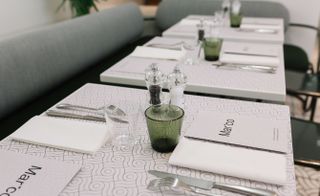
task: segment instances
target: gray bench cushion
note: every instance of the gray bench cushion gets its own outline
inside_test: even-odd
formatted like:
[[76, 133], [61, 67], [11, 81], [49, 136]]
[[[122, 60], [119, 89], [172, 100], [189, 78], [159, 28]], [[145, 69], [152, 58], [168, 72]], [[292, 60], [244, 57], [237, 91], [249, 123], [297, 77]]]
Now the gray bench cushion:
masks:
[[0, 41], [0, 118], [6, 114], [43, 93], [90, 66], [95, 64], [125, 45], [130, 42], [137, 39], [143, 31], [143, 18], [139, 9], [135, 4], [127, 4], [86, 16], [51, 25], [28, 32]]
[[[213, 15], [214, 12], [221, 9], [222, 0], [162, 0], [158, 8], [156, 15], [156, 23], [159, 29], [163, 31], [176, 23], [183, 18], [191, 14], [208, 15]], [[289, 13], [285, 6], [277, 2], [263, 1], [257, 0], [259, 1], [242, 1], [242, 12], [244, 16], [265, 17], [272, 17], [283, 18], [285, 23], [285, 29], [288, 25], [289, 21]]]

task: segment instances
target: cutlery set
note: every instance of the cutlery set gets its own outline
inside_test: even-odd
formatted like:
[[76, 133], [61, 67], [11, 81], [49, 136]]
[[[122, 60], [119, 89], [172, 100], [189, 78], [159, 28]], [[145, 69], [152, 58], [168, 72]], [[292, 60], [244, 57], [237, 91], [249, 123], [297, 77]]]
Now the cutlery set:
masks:
[[148, 170], [149, 174], [153, 175], [159, 178], [151, 181], [150, 182], [147, 188], [153, 191], [158, 191], [162, 188], [168, 188], [173, 191], [188, 191], [196, 193], [203, 195], [209, 195], [213, 196], [214, 194], [207, 192], [213, 188], [221, 189], [227, 191], [238, 193], [246, 195], [265, 196], [276, 196], [276, 193], [274, 191], [266, 190], [267, 189], [252, 188], [239, 185], [234, 185], [209, 181], [191, 177], [183, 176], [165, 172], [154, 170]]
[[277, 68], [276, 67], [276, 66], [257, 65], [249, 64], [240, 64], [228, 63], [216, 62], [211, 64], [218, 67], [216, 68], [234, 69], [244, 70], [251, 71], [266, 73], [276, 73]]
[[183, 41], [179, 42], [173, 43], [172, 44], [156, 43], [152, 43], [145, 45], [148, 47], [161, 48], [166, 49], [177, 50], [181, 50], [182, 46], [187, 49], [191, 49], [190, 50], [194, 49], [194, 47], [187, 43]]
[[[116, 106], [112, 105], [105, 106], [97, 108], [93, 108], [85, 106], [75, 105], [63, 103], [61, 103], [54, 106], [58, 109], [61, 109], [65, 111], [55, 110], [49, 110], [45, 113], [49, 116], [68, 118], [97, 121], [102, 122], [106, 122], [105, 115], [106, 115], [112, 120], [116, 122], [124, 123], [128, 123], [127, 116], [125, 112], [123, 110]], [[91, 114], [77, 114], [69, 112], [64, 112], [66, 111], [64, 110], [85, 112]]]
[[240, 28], [236, 30], [240, 32], [258, 33], [271, 34], [277, 34], [278, 32], [277, 30], [271, 29], [250, 29], [244, 28]]

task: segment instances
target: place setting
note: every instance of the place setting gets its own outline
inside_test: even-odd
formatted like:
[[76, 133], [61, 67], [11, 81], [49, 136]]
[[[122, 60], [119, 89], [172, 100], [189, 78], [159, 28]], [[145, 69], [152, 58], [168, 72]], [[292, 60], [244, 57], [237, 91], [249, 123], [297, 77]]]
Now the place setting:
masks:
[[275, 74], [277, 70], [281, 63], [280, 53], [281, 49], [277, 45], [267, 44], [246, 43], [238, 42], [223, 41], [222, 47], [219, 53], [219, 61], [211, 63], [217, 67], [217, 68], [242, 70], [262, 73], [266, 73]]
[[[244, 116], [234, 113], [225, 113], [210, 111], [200, 111], [195, 116], [187, 129], [182, 131], [184, 120], [185, 112], [182, 108], [169, 104], [160, 104], [158, 101], [156, 105], [151, 105], [145, 112], [149, 137], [152, 149], [161, 153], [165, 153], [172, 152], [168, 161], [169, 165], [209, 172], [269, 183], [282, 186], [286, 184], [287, 178], [287, 150], [288, 135], [286, 122], [272, 119], [248, 116]], [[241, 194], [260, 195], [277, 195], [271, 190], [251, 188], [244, 186], [216, 183], [195, 178], [157, 170], [149, 170], [148, 173], [159, 178], [150, 181], [147, 188], [152, 191], [172, 192], [186, 191], [206, 195], [215, 195], [210, 193], [211, 188], [216, 188]]]
[[190, 15], [168, 29], [164, 31], [162, 35], [165, 37], [169, 37], [178, 38], [176, 37], [192, 39], [197, 37], [198, 26], [203, 24], [204, 26], [209, 28], [216, 23], [217, 19], [221, 25], [221, 38], [228, 41], [235, 41], [258, 42], [265, 42], [282, 44], [284, 42], [283, 19], [274, 19], [258, 17], [253, 18], [243, 15], [240, 1], [232, 1], [227, 9], [222, 6], [223, 9], [214, 12], [213, 16]]
[[86, 105], [68, 103], [62, 101], [46, 111], [41, 115], [32, 118], [10, 136], [11, 139], [28, 143], [56, 148], [64, 150], [69, 150], [80, 153], [93, 154], [97, 152], [101, 147], [107, 143], [117, 147], [132, 147], [137, 143], [137, 139], [134, 134], [133, 130], [140, 115], [144, 115], [142, 109], [134, 110], [130, 109], [132, 104], [126, 101], [126, 107], [119, 107], [119, 105], [123, 105], [123, 101], [119, 101], [99, 107], [94, 107]]
[[[145, 114], [150, 144], [153, 150], [162, 153], [172, 152], [168, 161], [169, 165], [209, 172], [280, 185], [285, 185], [287, 178], [287, 146], [288, 138], [286, 122], [276, 120], [250, 116], [246, 117], [233, 113], [225, 113], [210, 111], [199, 111], [193, 119], [187, 130], [182, 130], [184, 121], [185, 115], [190, 115], [181, 108], [171, 103], [152, 102], [153, 92], [149, 86], [150, 96], [150, 103], [156, 103], [145, 110]], [[191, 192], [206, 195], [215, 195], [210, 193], [211, 188], [216, 188], [241, 194], [260, 195], [277, 195], [271, 190], [251, 188], [244, 186], [216, 183], [195, 178], [157, 170], [149, 170], [148, 173], [159, 178], [150, 181], [148, 185], [148, 190], [159, 192], [159, 191], [167, 193], [167, 191], [175, 193], [183, 191]], [[262, 130], [260, 125], [264, 125]], [[249, 157], [244, 159], [241, 157]]]

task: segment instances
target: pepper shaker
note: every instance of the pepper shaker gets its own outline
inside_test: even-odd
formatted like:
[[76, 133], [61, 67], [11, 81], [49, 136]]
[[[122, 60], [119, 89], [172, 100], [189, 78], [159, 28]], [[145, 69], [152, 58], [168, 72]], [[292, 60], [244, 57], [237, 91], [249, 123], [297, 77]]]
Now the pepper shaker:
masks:
[[201, 17], [200, 22], [197, 26], [198, 30], [198, 36], [197, 34], [198, 38], [198, 42], [202, 42], [204, 38], [205, 34], [204, 21], [203, 17], [202, 19]]
[[148, 90], [150, 95], [150, 99], [149, 103], [153, 105], [160, 105], [161, 103], [161, 97], [164, 80], [164, 75], [159, 69], [157, 65], [157, 64], [152, 63], [145, 71], [145, 79]]

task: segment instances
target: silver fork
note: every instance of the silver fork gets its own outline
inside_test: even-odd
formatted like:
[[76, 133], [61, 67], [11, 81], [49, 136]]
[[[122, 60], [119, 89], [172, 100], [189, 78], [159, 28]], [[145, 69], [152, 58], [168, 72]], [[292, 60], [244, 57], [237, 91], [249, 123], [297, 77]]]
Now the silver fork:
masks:
[[154, 191], [158, 191], [162, 189], [163, 188], [167, 188], [172, 191], [178, 192], [179, 191], [186, 191], [195, 193], [203, 195], [212, 196], [218, 196], [218, 195], [207, 192], [201, 191], [193, 187], [188, 185], [177, 178], [174, 178], [168, 177], [166, 178], [156, 179], [149, 182], [147, 189]]
[[113, 105], [103, 106], [98, 108], [94, 108], [85, 106], [69, 104], [65, 103], [61, 103], [56, 105], [56, 108], [61, 109], [69, 109], [86, 112], [89, 112], [97, 114], [103, 114], [105, 110], [108, 114], [116, 116], [126, 116], [126, 114], [123, 110], [118, 107]]

